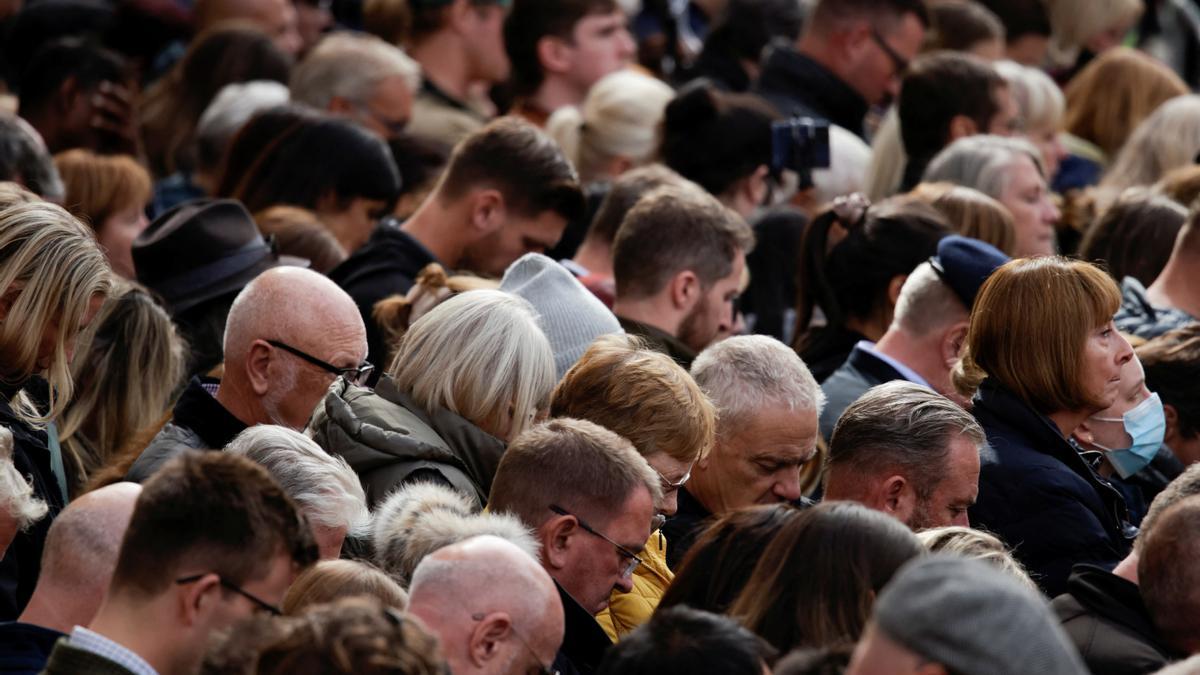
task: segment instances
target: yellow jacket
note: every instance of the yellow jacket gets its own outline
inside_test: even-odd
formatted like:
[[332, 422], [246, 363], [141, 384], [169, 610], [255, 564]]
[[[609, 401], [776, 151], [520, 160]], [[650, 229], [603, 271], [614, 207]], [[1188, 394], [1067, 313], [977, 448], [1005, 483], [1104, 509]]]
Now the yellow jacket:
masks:
[[612, 592], [609, 608], [595, 617], [603, 629], [614, 642], [649, 619], [673, 579], [673, 575], [666, 562], [666, 540], [660, 531], [652, 534], [640, 556], [643, 562], [633, 574], [633, 589], [628, 593]]

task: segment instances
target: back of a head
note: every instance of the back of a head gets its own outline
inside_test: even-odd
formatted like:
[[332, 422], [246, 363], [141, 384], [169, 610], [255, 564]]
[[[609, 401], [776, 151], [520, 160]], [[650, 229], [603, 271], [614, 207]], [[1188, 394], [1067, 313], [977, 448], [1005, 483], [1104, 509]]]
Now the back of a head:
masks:
[[1051, 29], [1043, 0], [975, 0], [996, 15], [1004, 26], [1007, 41], [1011, 44], [1029, 36], [1050, 37]]
[[931, 553], [951, 553], [983, 561], [1004, 572], [1032, 590], [1039, 589], [1022, 565], [1012, 555], [1010, 551], [1000, 539], [985, 531], [962, 526], [946, 526], [919, 531], [915, 534]]
[[[1160, 396], [1164, 405], [1169, 405], [1175, 409], [1177, 434], [1183, 439], [1194, 441], [1200, 433], [1200, 400], [1194, 394], [1195, 383], [1200, 380], [1200, 324], [1193, 323], [1152, 339], [1137, 347], [1134, 351], [1144, 367], [1147, 387]], [[1174, 451], [1182, 455], [1182, 447]]]
[[1124, 144], [1099, 186], [1103, 189], [1119, 190], [1139, 186], [1151, 187], [1174, 169], [1192, 164], [1200, 150], [1200, 95], [1187, 95], [1174, 98], [1164, 103], [1137, 126]]
[[437, 640], [420, 622], [373, 598], [357, 597], [314, 606], [301, 615], [277, 619], [258, 617], [242, 624], [212, 644], [204, 664], [203, 673], [236, 673], [249, 675], [443, 675], [446, 671]]
[[941, 183], [921, 183], [909, 194], [930, 204], [945, 216], [948, 222], [956, 226], [959, 234], [991, 244], [1007, 255], [1012, 255], [1016, 240], [1014, 220], [1010, 212], [996, 199], [974, 188], [945, 182]]
[[145, 482], [122, 544], [109, 592], [134, 601], [145, 601], [167, 591], [182, 574], [201, 568], [217, 574], [226, 582], [238, 585], [267, 576], [277, 556], [286, 556], [300, 569], [316, 562], [317, 552], [309, 527], [294, 504], [262, 466], [230, 453], [188, 453], [171, 461]]
[[1065, 89], [1067, 109], [1064, 127], [1067, 132], [1095, 144], [1112, 159], [1128, 138], [1136, 126], [1168, 100], [1188, 93], [1188, 86], [1169, 67], [1142, 51], [1124, 47], [1115, 47], [1098, 56], [1074, 77]]
[[400, 389], [407, 392], [426, 410], [445, 408], [462, 416], [490, 433], [497, 434], [511, 417], [510, 437], [525, 429], [539, 411], [546, 409], [555, 378], [553, 351], [529, 303], [523, 299], [499, 290], [476, 290], [459, 294], [442, 303], [416, 321], [405, 334], [388, 371]]
[[21, 75], [19, 86], [20, 115], [24, 117], [47, 114], [53, 112], [50, 107], [66, 81], [72, 80], [81, 93], [90, 93], [104, 81], [123, 85], [128, 77], [126, 65], [121, 56], [93, 42], [72, 38], [61, 38], [43, 46], [34, 53]]
[[661, 502], [661, 489], [658, 477], [629, 441], [591, 422], [564, 418], [555, 419], [530, 429], [514, 440], [502, 457], [494, 479], [488, 503], [491, 512], [515, 514], [527, 527], [536, 529], [555, 515], [550, 506], [558, 506], [594, 523], [604, 523], [619, 513], [630, 497], [644, 489], [652, 496], [655, 504]]
[[839, 214], [840, 208], [831, 209], [817, 217], [808, 227], [801, 244], [799, 268], [801, 295], [798, 311], [798, 336], [808, 330], [814, 309], [820, 307], [831, 325], [840, 328], [847, 318], [869, 318], [888, 305], [887, 289], [895, 277], [906, 275], [936, 252], [938, 241], [953, 231], [946, 219], [932, 207], [912, 199], [896, 197], [871, 206], [860, 212]]
[[644, 163], [657, 151], [659, 128], [667, 105], [674, 95], [674, 90], [662, 81], [630, 70], [622, 70], [607, 75], [592, 87], [580, 108], [566, 106], [553, 113], [546, 124], [547, 133], [558, 142], [577, 168], [584, 183], [606, 180], [613, 160], [622, 158], [635, 167]]
[[867, 19], [877, 23], [876, 28], [889, 27], [899, 21], [904, 15], [913, 14], [923, 26], [929, 24], [928, 11], [924, 0], [814, 0], [807, 16], [804, 29], [805, 34], [828, 31], [831, 27], [844, 22], [859, 19]]
[[956, 404], [926, 387], [905, 381], [894, 381], [871, 388], [845, 410], [835, 426], [829, 445], [828, 486], [851, 491], [855, 485], [896, 472], [901, 473], [909, 480], [920, 499], [927, 499], [947, 473], [947, 461], [952, 440], [964, 435], [979, 449], [986, 445], [985, 433], [971, 414]]
[[617, 232], [613, 246], [613, 268], [618, 298], [645, 299], [660, 293], [674, 276], [684, 271], [694, 272], [705, 290], [731, 274], [738, 254], [745, 255], [754, 248], [754, 232], [741, 217], [708, 194], [689, 186], [682, 188], [662, 188], [645, 196], [629, 211]]
[[953, 324], [967, 320], [969, 311], [951, 287], [943, 281], [931, 263], [926, 262], [917, 266], [904, 282], [897, 298], [892, 326], [893, 330], [897, 328], [910, 338], [920, 338], [931, 335], [940, 335], [940, 331]]
[[1044, 71], [1039, 68], [1024, 65], [1008, 60], [995, 62], [994, 67], [1008, 84], [1012, 98], [1016, 101], [1020, 117], [1021, 128], [1028, 135], [1057, 134], [1061, 132], [1066, 107], [1065, 98], [1059, 85]]
[[506, 18], [504, 26], [504, 45], [512, 65], [512, 84], [514, 93], [518, 96], [529, 96], [536, 92], [544, 81], [545, 77], [541, 61], [539, 43], [543, 38], [550, 37], [573, 43], [576, 24], [584, 17], [595, 14], [609, 15], [620, 9], [617, 0], [514, 0]]
[[369, 524], [370, 518], [363, 489], [358, 477], [342, 457], [328, 454], [310, 438], [302, 433], [281, 426], [260, 424], [243, 431], [226, 448], [227, 452], [243, 456], [264, 467], [296, 505], [311, 525], [327, 528], [344, 528], [350, 532], [360, 531]]
[[690, 465], [709, 450], [715, 437], [716, 409], [686, 371], [666, 355], [646, 348], [635, 340], [625, 336], [605, 336], [597, 339], [579, 361], [565, 375], [555, 388], [550, 409], [551, 417], [569, 417], [591, 421], [617, 433], [631, 442], [645, 458], [663, 452], [674, 460]]
[[[772, 149], [771, 124], [781, 116], [769, 103], [754, 95], [721, 92], [708, 82], [700, 80], [683, 88], [667, 106], [663, 120], [660, 159], [667, 166], [719, 197], [726, 195], [740, 180], [750, 177], [759, 167], [770, 166]], [[696, 153], [698, 147], [706, 148], [704, 153]]]
[[990, 9], [973, 0], [931, 0], [928, 4], [930, 19], [930, 28], [926, 35], [921, 51], [926, 52], [945, 50], [968, 52], [984, 43], [993, 42], [1003, 44], [1006, 35], [1004, 25]]
[[39, 586], [48, 587], [55, 602], [72, 603], [63, 610], [83, 609], [84, 602], [93, 613], [107, 589], [116, 565], [122, 539], [142, 488], [134, 483], [117, 483], [84, 494], [68, 505], [52, 522], [43, 552]]
[[1170, 482], [1153, 500], [1141, 524], [1139, 537], [1136, 541], [1137, 551], [1141, 550], [1150, 532], [1154, 531], [1161, 516], [1172, 507], [1185, 500], [1200, 495], [1200, 464], [1193, 464], [1177, 477]]
[[795, 352], [774, 338], [754, 335], [733, 337], [718, 342], [704, 350], [693, 363], [690, 374], [716, 405], [718, 413], [718, 436], [726, 439], [740, 428], [739, 424], [747, 418], [772, 407], [792, 411], [809, 410], [818, 417], [825, 406], [825, 396], [808, 368]]
[[437, 190], [437, 198], [447, 205], [478, 189], [496, 189], [502, 193], [506, 209], [518, 215], [535, 217], [547, 211], [557, 213], [570, 223], [583, 215], [585, 206], [578, 175], [557, 144], [547, 135], [529, 123], [514, 117], [505, 117], [496, 120], [466, 138], [455, 147]]
[[946, 671], [966, 675], [1003, 675], [1007, 673], [1060, 673], [1064, 675], [1084, 675], [1087, 671], [1044, 599], [1033, 590], [983, 562], [946, 554], [938, 554], [913, 561], [899, 572], [875, 603], [874, 623], [885, 635], [926, 662], [941, 665]]
[[1035, 146], [1023, 139], [988, 135], [976, 135], [958, 139], [937, 153], [930, 162], [923, 175], [923, 182], [947, 182], [975, 189], [994, 199], [1000, 198], [1011, 178], [1010, 168], [1023, 157], [1029, 158], [1041, 172], [1042, 170], [1041, 155]]
[[338, 559], [321, 561], [297, 577], [287, 592], [282, 607], [286, 615], [298, 615], [307, 611], [310, 607], [336, 601], [342, 598], [366, 596], [377, 600], [385, 606], [402, 612], [408, 605], [408, 594], [398, 583], [378, 568], [359, 560]]
[[641, 198], [662, 187], [680, 187], [688, 185], [688, 182], [672, 170], [660, 164], [652, 164], [647, 166], [631, 169], [613, 181], [607, 193], [601, 202], [587, 232], [587, 240], [611, 246], [625, 217]]
[[896, 519], [850, 502], [827, 502], [808, 509], [787, 524], [765, 550], [747, 584], [728, 611], [782, 652], [796, 648], [842, 646], [857, 641], [870, 616], [873, 600], [902, 565], [926, 552], [914, 534]]
[[[1121, 303], [1120, 289], [1107, 273], [1086, 262], [1050, 256], [1038, 258], [1016, 259], [998, 268], [981, 287], [974, 305], [960, 363], [954, 367], [953, 378], [956, 389], [963, 395], [973, 395], [984, 378], [991, 379], [1044, 415], [1063, 410], [1102, 409], [1104, 404], [1082, 386], [1082, 354], [1087, 334], [1111, 320]], [[1013, 325], [1038, 326], [1037, 330], [1013, 331]]]
[[326, 275], [348, 258], [348, 253], [334, 235], [311, 210], [292, 206], [274, 206], [254, 214], [255, 221], [263, 235], [273, 237], [280, 254], [308, 260], [313, 270]]
[[991, 65], [976, 57], [967, 54], [952, 52], [938, 52], [918, 58], [904, 77], [897, 104], [904, 146], [911, 162], [930, 159], [951, 140], [951, 123], [955, 117], [964, 116], [970, 119], [979, 131], [987, 131], [991, 118], [1000, 110], [995, 96], [996, 90], [1008, 86]]
[[1080, 55], [1103, 47], [1094, 47], [1098, 38], [1109, 48], [1121, 44], [1124, 36], [1138, 21], [1145, 10], [1143, 0], [1046, 0], [1045, 4], [1052, 31], [1048, 54], [1047, 68], [1073, 67], [1080, 59]]
[[650, 620], [622, 639], [615, 647], [609, 650], [596, 675], [761, 675], [767, 662], [776, 652], [760, 638], [730, 618], [687, 607], [675, 607], [655, 613]]
[[746, 584], [763, 552], [785, 525], [800, 514], [801, 510], [789, 504], [774, 504], [735, 510], [720, 516], [700, 534], [677, 570], [675, 577], [658, 605], [659, 610], [682, 605], [714, 613], [725, 613]]
[[276, 106], [285, 105], [290, 98], [286, 85], [270, 80], [257, 80], [248, 82], [227, 84], [218, 92], [199, 119], [196, 129], [196, 151], [197, 169], [211, 174], [215, 180], [225, 153], [238, 131], [258, 112]]
[[338, 98], [356, 106], [367, 106], [380, 82], [393, 77], [402, 77], [412, 92], [420, 86], [420, 67], [400, 49], [374, 36], [347, 32], [332, 34], [322, 40], [292, 71], [289, 88], [293, 99], [322, 110], [328, 109], [333, 99]]
[[243, 190], [243, 186], [254, 173], [259, 165], [265, 163], [280, 143], [325, 117], [308, 106], [296, 104], [287, 104], [267, 108], [256, 112], [242, 125], [230, 140], [221, 165], [213, 196], [219, 198], [229, 198]]
[[65, 191], [62, 180], [50, 154], [39, 134], [24, 119], [12, 114], [0, 113], [0, 180], [14, 182], [45, 199], [57, 202], [64, 200]]
[[1130, 275], [1148, 288], [1157, 278], [1170, 257], [1179, 233], [1188, 219], [1187, 209], [1167, 197], [1155, 195], [1145, 188], [1131, 188], [1123, 193], [1086, 232], [1080, 247], [1080, 257], [1106, 266], [1113, 278], [1118, 282]]
[[792, 0], [730, 0], [712, 23], [709, 32], [704, 41], [703, 53], [715, 52], [727, 58], [732, 57], [754, 62], [759, 61], [765, 48], [774, 40], [794, 42], [799, 35], [802, 27], [805, 7]]

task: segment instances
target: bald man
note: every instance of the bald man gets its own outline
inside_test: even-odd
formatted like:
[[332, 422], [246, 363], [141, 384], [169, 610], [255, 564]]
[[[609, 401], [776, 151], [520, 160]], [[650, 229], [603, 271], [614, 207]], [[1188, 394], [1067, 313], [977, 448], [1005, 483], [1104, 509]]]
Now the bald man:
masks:
[[278, 48], [292, 57], [296, 57], [301, 50], [303, 41], [299, 31], [297, 11], [291, 0], [196, 0], [192, 17], [197, 35], [219, 24], [231, 21], [239, 21], [252, 24], [270, 37]]
[[29, 603], [16, 622], [0, 624], [0, 672], [38, 672], [43, 667], [55, 642], [78, 625], [88, 625], [96, 614], [113, 574], [123, 536], [129, 524], [141, 487], [133, 483], [116, 483], [85, 494], [69, 504], [54, 521], [47, 536], [39, 579]]
[[278, 267], [264, 272], [242, 290], [230, 308], [224, 336], [224, 375], [221, 381], [193, 379], [176, 404], [172, 420], [155, 437], [130, 469], [127, 478], [141, 483], [169, 459], [189, 449], [220, 450], [246, 428], [259, 424], [274, 424], [298, 430], [303, 429], [316, 406], [337, 376], [343, 376], [353, 383], [363, 382], [371, 367], [364, 361], [367, 349], [365, 326], [353, 300], [333, 282], [313, 271], [294, 267]]
[[415, 569], [410, 587], [409, 613], [418, 618], [439, 640], [450, 670], [456, 675], [524, 675], [531, 672], [548, 672], [564, 635], [563, 609], [555, 585], [538, 561], [508, 541], [491, 535], [475, 537], [439, 550], [424, 559]]

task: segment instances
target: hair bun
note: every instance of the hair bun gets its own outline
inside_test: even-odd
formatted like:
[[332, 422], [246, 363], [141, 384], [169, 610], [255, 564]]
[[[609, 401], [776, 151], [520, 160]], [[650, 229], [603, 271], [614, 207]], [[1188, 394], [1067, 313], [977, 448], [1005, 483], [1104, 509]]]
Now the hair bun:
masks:
[[706, 80], [698, 80], [683, 87], [668, 105], [665, 112], [665, 123], [674, 129], [682, 126], [698, 126], [715, 120], [718, 116], [718, 103], [711, 84]]

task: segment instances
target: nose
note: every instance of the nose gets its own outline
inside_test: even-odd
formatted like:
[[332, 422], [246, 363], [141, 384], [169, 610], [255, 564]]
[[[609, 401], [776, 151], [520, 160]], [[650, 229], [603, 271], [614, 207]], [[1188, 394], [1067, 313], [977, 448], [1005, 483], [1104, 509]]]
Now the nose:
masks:
[[673, 516], [677, 511], [678, 497], [677, 490], [670, 490], [664, 494], [662, 502], [660, 507], [659, 512], [666, 516]]
[[636, 54], [636, 44], [632, 35], [627, 28], [623, 28], [620, 32], [621, 48], [621, 55], [623, 60], [631, 61]]
[[968, 527], [970, 526], [968, 512], [964, 511], [951, 520], [951, 524], [955, 526]]
[[1045, 204], [1043, 210], [1043, 222], [1053, 225], [1058, 223], [1061, 218], [1061, 212], [1053, 202], [1047, 197], [1045, 200]]
[[629, 593], [633, 588], [633, 575], [629, 575], [628, 577], [622, 576], [619, 578], [614, 586], [615, 589], [623, 593]]
[[802, 494], [799, 471], [796, 470], [789, 473], [774, 484], [773, 489], [773, 493], [782, 501], [794, 501], [800, 498]]
[[1116, 333], [1120, 341], [1118, 348], [1116, 361], [1118, 365], [1123, 365], [1130, 361], [1135, 356], [1132, 347], [1126, 338], [1120, 332]]

